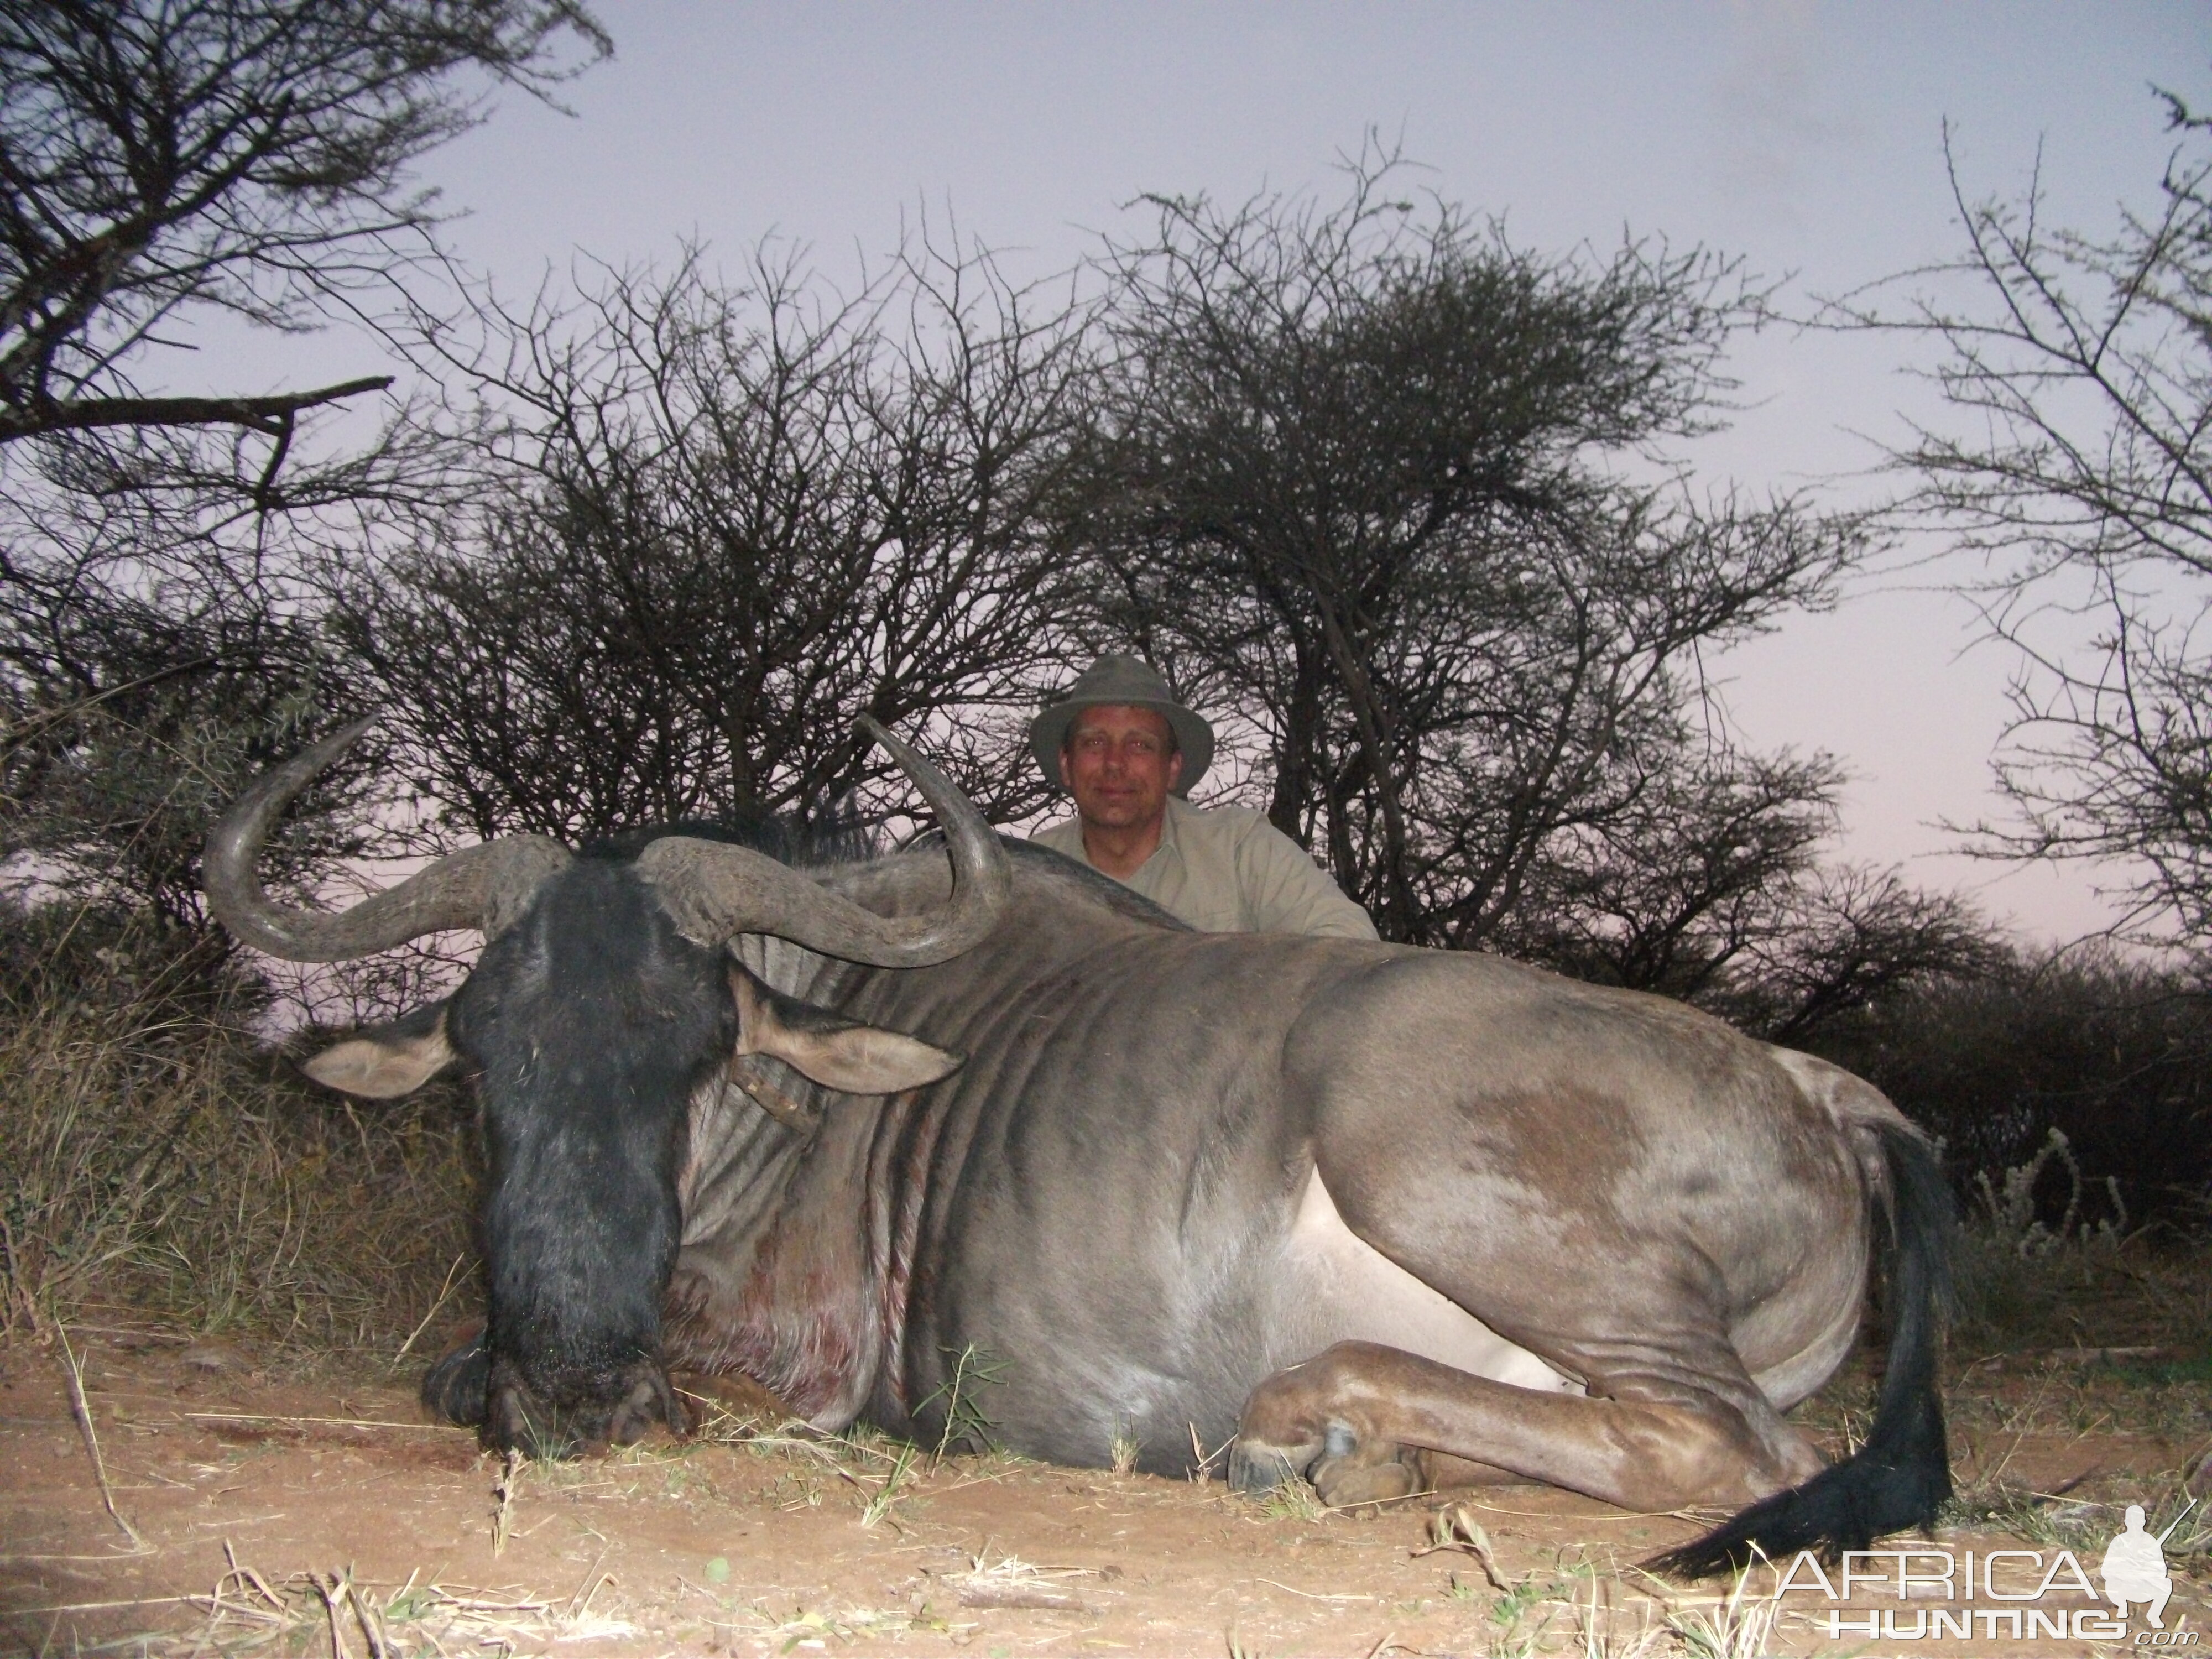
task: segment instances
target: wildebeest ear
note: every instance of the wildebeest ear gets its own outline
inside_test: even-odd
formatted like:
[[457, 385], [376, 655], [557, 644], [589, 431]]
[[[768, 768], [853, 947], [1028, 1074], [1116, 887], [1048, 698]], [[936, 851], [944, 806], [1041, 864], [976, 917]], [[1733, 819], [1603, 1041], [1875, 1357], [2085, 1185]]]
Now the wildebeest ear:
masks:
[[313, 1079], [337, 1091], [368, 1098], [395, 1098], [412, 1092], [457, 1057], [447, 1036], [447, 1003], [442, 1000], [411, 1012], [394, 1024], [338, 1043], [304, 1061], [301, 1069]]
[[962, 1057], [902, 1034], [861, 1024], [823, 1008], [781, 994], [758, 979], [740, 963], [728, 963], [728, 979], [740, 1022], [734, 1057], [764, 1054], [781, 1060], [819, 1085], [855, 1094], [881, 1095], [922, 1086], [943, 1079], [964, 1062]]

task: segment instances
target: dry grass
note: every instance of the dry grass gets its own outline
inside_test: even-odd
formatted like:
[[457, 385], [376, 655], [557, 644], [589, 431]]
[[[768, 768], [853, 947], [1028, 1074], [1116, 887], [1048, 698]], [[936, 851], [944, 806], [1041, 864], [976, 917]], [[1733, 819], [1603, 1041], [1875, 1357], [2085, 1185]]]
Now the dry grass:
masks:
[[1965, 1358], [2049, 1350], [2162, 1345], [2212, 1328], [2212, 1249], [2203, 1237], [2080, 1236], [2061, 1245], [2024, 1249], [2020, 1236], [1977, 1222], [1961, 1230], [1958, 1258], [1960, 1305], [1953, 1349]]
[[473, 1137], [452, 1092], [358, 1109], [314, 1089], [222, 1018], [104, 993], [96, 986], [0, 1006], [0, 1336], [40, 1332], [50, 1322], [143, 1325], [252, 1336], [304, 1352], [378, 1348], [392, 1358], [467, 1260]]

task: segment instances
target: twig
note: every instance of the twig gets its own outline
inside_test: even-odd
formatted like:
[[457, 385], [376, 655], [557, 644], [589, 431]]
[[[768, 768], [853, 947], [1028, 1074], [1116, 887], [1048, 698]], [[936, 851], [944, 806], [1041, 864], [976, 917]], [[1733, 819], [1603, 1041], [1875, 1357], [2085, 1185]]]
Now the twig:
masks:
[[196, 1412], [179, 1413], [185, 1420], [210, 1422], [261, 1423], [290, 1425], [325, 1425], [366, 1429], [386, 1429], [445, 1433], [453, 1430], [454, 1425], [319, 1416], [294, 1416], [258, 1413]]
[[513, 1506], [524, 1461], [522, 1455], [517, 1449], [509, 1448], [506, 1453], [501, 1480], [495, 1492], [497, 1505], [493, 1519], [493, 1547], [495, 1558], [502, 1553], [511, 1531]]
[[12, 1616], [23, 1617], [108, 1610], [196, 1602], [204, 1598], [196, 1594], [129, 1598], [125, 1600], [37, 1607], [14, 1610]]
[[1364, 1659], [1376, 1659], [1388, 1649], [1395, 1644], [1395, 1632], [1387, 1632], [1367, 1653]]
[[466, 1251], [457, 1255], [439, 1294], [429, 1310], [410, 1334], [390, 1363], [395, 1368], [404, 1360], [422, 1333], [434, 1320], [453, 1288], [455, 1279], [463, 1262], [466, 1258]]
[[340, 1581], [334, 1574], [326, 1586], [321, 1575], [310, 1573], [309, 1581], [325, 1606], [331, 1659], [351, 1659], [342, 1637], [338, 1612], [338, 1594]]
[[1474, 1555], [1492, 1588], [1503, 1594], [1508, 1590], [1487, 1534], [1464, 1504], [1455, 1504], [1435, 1516], [1431, 1523], [1431, 1541], [1427, 1547], [1412, 1552], [1415, 1558], [1447, 1549], [1461, 1549]]
[[1096, 1615], [1101, 1608], [1072, 1592], [1047, 1584], [1026, 1581], [998, 1579], [982, 1572], [953, 1578], [958, 1601], [963, 1607], [989, 1609], [1073, 1610]]
[[383, 1637], [379, 1622], [369, 1605], [364, 1601], [358, 1587], [352, 1578], [352, 1570], [349, 1565], [344, 1576], [343, 1587], [369, 1648], [371, 1659], [391, 1659], [390, 1650]]
[[601, 1550], [576, 1592], [571, 1597], [562, 1616], [572, 1621], [581, 1617], [605, 1578], [600, 1571], [611, 1547], [611, 1541], [603, 1539]]
[[80, 398], [42, 398], [32, 404], [0, 412], [0, 443], [55, 432], [91, 430], [127, 425], [232, 425], [282, 439], [298, 412], [365, 392], [383, 390], [392, 385], [393, 376], [383, 375], [356, 380], [310, 391], [254, 397], [94, 397]]
[[1554, 1521], [1571, 1519], [1578, 1526], [1596, 1523], [1624, 1522], [1645, 1519], [1676, 1519], [1709, 1526], [1729, 1517], [1726, 1510], [1698, 1511], [1678, 1509], [1662, 1511], [1633, 1511], [1592, 1505], [1590, 1513], [1558, 1510], [1520, 1510], [1468, 1498], [1455, 1506], [1513, 1517]]
[[1235, 1444], [1238, 1437], [1233, 1434], [1212, 1454], [1205, 1453], [1194, 1421], [1187, 1420], [1195, 1462], [1188, 1476], [1194, 1484], [1207, 1480], [1211, 1465], [1229, 1451]]
[[[599, 1589], [611, 1583], [618, 1584], [620, 1581], [615, 1578], [614, 1575], [597, 1571], [595, 1565], [594, 1575], [589, 1581], [588, 1589], [583, 1592], [581, 1601], [574, 1606], [568, 1616], [573, 1620], [581, 1620], [588, 1612], [589, 1607]], [[603, 1550], [600, 1559], [604, 1560], [605, 1553]]]
[[137, 1551], [149, 1552], [152, 1548], [118, 1508], [82, 1386], [81, 1366], [70, 1343], [64, 1322], [58, 1317], [52, 1321], [64, 1361], [64, 1378], [71, 1409], [88, 1454], [106, 1510]]
[[230, 1565], [233, 1574], [244, 1582], [251, 1583], [271, 1606], [280, 1608], [285, 1604], [256, 1570], [241, 1565], [238, 1561], [232, 1541], [227, 1536], [223, 1543], [224, 1554]]
[[1381, 1599], [1374, 1595], [1363, 1594], [1326, 1594], [1310, 1592], [1267, 1578], [1261, 1577], [1255, 1581], [1304, 1598], [1328, 1602], [1374, 1601]]

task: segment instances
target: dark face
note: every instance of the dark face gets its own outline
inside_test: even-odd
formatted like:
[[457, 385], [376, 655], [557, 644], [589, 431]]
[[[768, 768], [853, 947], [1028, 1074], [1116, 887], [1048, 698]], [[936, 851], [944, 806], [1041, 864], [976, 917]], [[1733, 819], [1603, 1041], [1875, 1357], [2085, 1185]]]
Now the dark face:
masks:
[[547, 884], [518, 926], [490, 944], [449, 1012], [452, 1044], [479, 1074], [487, 1166], [483, 1237], [489, 1281], [483, 1435], [488, 1445], [542, 1453], [635, 1438], [659, 1419], [682, 1426], [661, 1360], [661, 1304], [681, 1236], [678, 1188], [691, 1095], [729, 1055], [737, 1027], [719, 955], [680, 937], [629, 866], [585, 859]]
[[1101, 705], [1082, 710], [1071, 726], [1060, 756], [1062, 779], [1074, 799], [1084, 823], [1112, 830], [1136, 829], [1164, 819], [1167, 796], [1179, 778], [1182, 762], [1166, 718], [1154, 710], [1130, 706]]
[[329, 1085], [377, 1099], [404, 1094], [456, 1059], [477, 1072], [488, 1169], [481, 1233], [490, 1288], [485, 1333], [435, 1364], [422, 1386], [425, 1402], [449, 1420], [478, 1426], [487, 1446], [544, 1455], [639, 1437], [656, 1422], [684, 1426], [664, 1370], [660, 1316], [683, 1231], [678, 1175], [687, 1155], [691, 1101], [733, 1057], [773, 1056], [824, 1090], [866, 1097], [923, 1087], [951, 1073], [959, 1057], [904, 1034], [878, 1029], [773, 990], [720, 952], [686, 940], [631, 863], [586, 856], [545, 879], [514, 925], [488, 943], [475, 972], [455, 997], [382, 1030], [345, 1040], [305, 1063], [309, 1074]]

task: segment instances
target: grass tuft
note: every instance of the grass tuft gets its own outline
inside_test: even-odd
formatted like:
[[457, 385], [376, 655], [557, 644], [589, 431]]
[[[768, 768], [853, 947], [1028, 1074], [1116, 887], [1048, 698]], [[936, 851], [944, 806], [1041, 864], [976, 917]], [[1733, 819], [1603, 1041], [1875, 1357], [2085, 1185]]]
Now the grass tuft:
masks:
[[377, 1350], [392, 1360], [456, 1279], [455, 1261], [473, 1261], [468, 1235], [475, 1167], [473, 1133], [461, 1096], [435, 1088], [412, 1100], [358, 1108], [314, 1087], [219, 1008], [191, 1009], [110, 987], [46, 985], [35, 998], [0, 1001], [0, 1338], [48, 1337], [54, 1322], [137, 1322], [262, 1339], [304, 1352]]
[[1729, 1596], [1712, 1606], [1680, 1608], [1667, 1614], [1667, 1626], [1678, 1637], [1686, 1659], [1763, 1659], [1772, 1651], [1772, 1638], [1779, 1607], [1779, 1597], [1746, 1595], [1750, 1572], [1739, 1572]]

